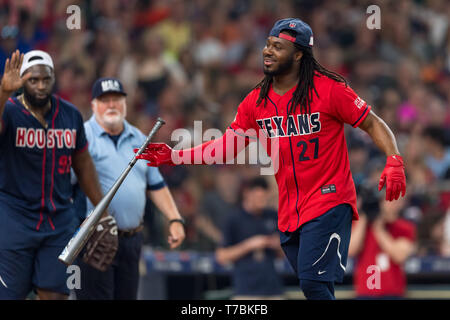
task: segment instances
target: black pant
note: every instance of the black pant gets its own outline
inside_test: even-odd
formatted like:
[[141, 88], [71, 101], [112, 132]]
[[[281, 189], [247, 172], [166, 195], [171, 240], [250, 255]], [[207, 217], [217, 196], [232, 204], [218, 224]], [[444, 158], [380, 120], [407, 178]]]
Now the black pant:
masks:
[[75, 290], [76, 296], [78, 300], [136, 300], [139, 280], [139, 263], [143, 239], [142, 231], [130, 237], [119, 237], [119, 247], [113, 262], [111, 266], [104, 272], [97, 270], [86, 264], [81, 259], [81, 253], [76, 263], [81, 269], [81, 288]]

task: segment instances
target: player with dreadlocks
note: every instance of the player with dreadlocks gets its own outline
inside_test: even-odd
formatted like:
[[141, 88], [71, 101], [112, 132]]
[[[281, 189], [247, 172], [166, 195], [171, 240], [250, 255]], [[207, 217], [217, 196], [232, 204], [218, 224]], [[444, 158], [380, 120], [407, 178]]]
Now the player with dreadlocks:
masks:
[[[387, 156], [386, 166], [380, 179], [379, 190], [386, 184], [386, 199], [391, 201], [405, 195], [406, 183], [403, 161], [399, 153], [393, 133], [385, 123], [372, 111], [370, 106], [351, 89], [343, 77], [322, 67], [312, 55], [313, 35], [309, 26], [301, 20], [290, 18], [276, 22], [270, 33], [263, 51], [265, 77], [247, 96], [239, 106], [235, 119], [222, 137], [187, 150], [174, 150], [165, 144], [157, 143], [149, 145], [141, 158], [149, 161], [150, 166], [185, 164], [201, 164], [224, 163], [234, 157], [253, 140], [267, 141], [267, 152], [278, 165], [275, 175], [279, 193], [278, 224], [281, 246], [298, 277], [301, 288], [307, 299], [334, 299], [334, 282], [342, 282], [346, 266], [352, 221], [358, 219], [355, 188], [350, 169], [344, 130], [345, 123], [358, 127], [367, 132], [374, 142]], [[244, 143], [235, 143], [236, 139], [245, 140]]]
[[[298, 70], [298, 79], [302, 80], [298, 85], [293, 94], [293, 104], [292, 102], [290, 113], [294, 110], [297, 105], [301, 105], [301, 113], [310, 113], [310, 105], [313, 92], [318, 96], [318, 94], [314, 84], [313, 78], [316, 72], [326, 76], [336, 81], [344, 83], [347, 85], [347, 81], [340, 75], [332, 71], [328, 70], [317, 62], [313, 55], [312, 48], [304, 46], [294, 42], [293, 44], [296, 50], [302, 52], [302, 56]], [[274, 76], [281, 74], [285, 71], [291, 70], [294, 64], [292, 60], [286, 64], [279, 67], [275, 72], [267, 70], [264, 71], [266, 75], [265, 78], [254, 88], [261, 88], [256, 104], [259, 105], [264, 98], [265, 107], [267, 103], [267, 96], [271, 86]], [[283, 30], [282, 34], [295, 38], [296, 35], [294, 31], [290, 30]]]

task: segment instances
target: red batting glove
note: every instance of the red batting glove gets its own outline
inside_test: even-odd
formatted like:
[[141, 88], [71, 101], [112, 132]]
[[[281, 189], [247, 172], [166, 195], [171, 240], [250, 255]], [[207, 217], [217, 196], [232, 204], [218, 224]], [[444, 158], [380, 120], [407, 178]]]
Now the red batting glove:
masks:
[[406, 180], [404, 170], [404, 165], [402, 157], [398, 155], [392, 155], [387, 158], [386, 165], [383, 171], [379, 182], [378, 189], [380, 192], [386, 182], [386, 200], [388, 201], [397, 200], [401, 194], [405, 197], [406, 189]]
[[[173, 161], [174, 155], [173, 151], [171, 147], [164, 143], [150, 143], [143, 152], [142, 154], [137, 156], [136, 158], [146, 160], [148, 161], [147, 165], [150, 166], [157, 167], [163, 164], [176, 165]], [[134, 149], [135, 154], [139, 149]]]

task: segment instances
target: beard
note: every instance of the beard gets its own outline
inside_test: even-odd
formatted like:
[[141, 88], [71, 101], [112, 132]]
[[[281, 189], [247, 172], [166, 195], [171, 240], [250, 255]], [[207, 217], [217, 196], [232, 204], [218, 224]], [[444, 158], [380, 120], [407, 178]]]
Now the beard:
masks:
[[31, 94], [24, 88], [24, 96], [27, 102], [28, 101], [31, 105], [32, 106], [38, 108], [44, 108], [48, 103], [50, 100], [51, 96], [49, 93], [45, 98], [39, 99], [37, 98]]
[[122, 123], [124, 119], [124, 117], [120, 115], [110, 115], [106, 116], [103, 116], [103, 121], [106, 125], [114, 127], [115, 126]]
[[277, 69], [273, 70], [268, 70], [264, 68], [263, 72], [264, 72], [265, 75], [270, 76], [278, 76], [284, 74], [288, 72], [293, 68], [294, 63], [294, 59], [292, 56], [291, 59], [288, 60], [283, 63], [280, 64]]
[[100, 116], [101, 121], [103, 125], [111, 129], [113, 129], [121, 125], [122, 125], [126, 115], [126, 112], [122, 113], [118, 112], [114, 112], [112, 113], [107, 113]]

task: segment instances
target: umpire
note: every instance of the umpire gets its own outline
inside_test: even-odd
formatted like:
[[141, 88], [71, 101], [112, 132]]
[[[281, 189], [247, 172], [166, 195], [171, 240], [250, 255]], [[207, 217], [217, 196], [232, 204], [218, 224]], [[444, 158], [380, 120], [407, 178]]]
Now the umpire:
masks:
[[[128, 175], [109, 206], [109, 212], [117, 221], [119, 240], [119, 247], [112, 263], [105, 271], [98, 270], [78, 259], [77, 263], [81, 269], [81, 289], [76, 290], [77, 299], [86, 300], [135, 300], [137, 296], [139, 277], [139, 263], [143, 239], [143, 218], [147, 192], [150, 198], [161, 211], [169, 221], [169, 233], [168, 242], [172, 249], [178, 247], [185, 238], [183, 222], [169, 190], [157, 168], [148, 167], [144, 162], [138, 162]], [[134, 149], [140, 147], [146, 138], [144, 134], [125, 120], [127, 107], [126, 102], [126, 94], [120, 81], [113, 78], [100, 78], [95, 83], [92, 90], [92, 105], [93, 115], [85, 124], [86, 135], [89, 143], [89, 150], [97, 170], [102, 189], [106, 193], [134, 156]], [[88, 200], [87, 205], [88, 211], [94, 207]]]

